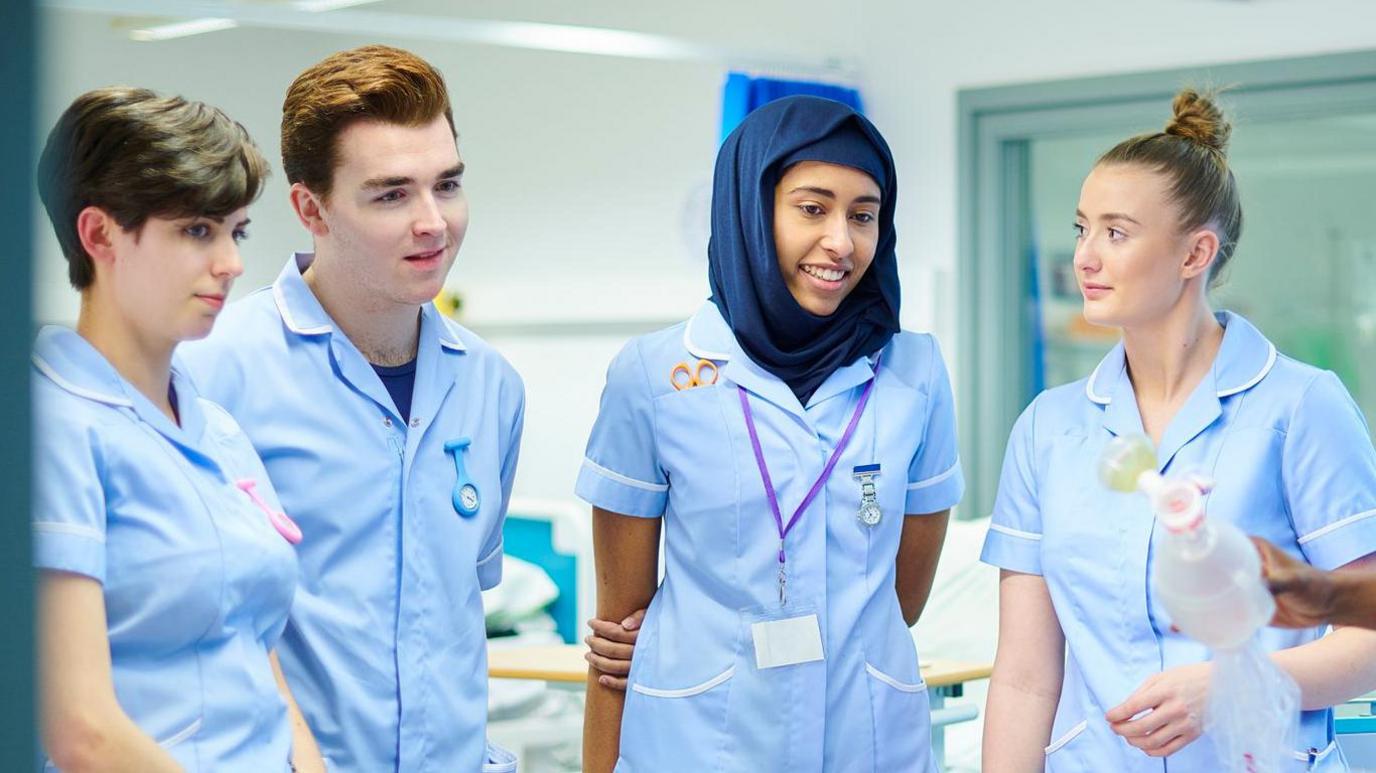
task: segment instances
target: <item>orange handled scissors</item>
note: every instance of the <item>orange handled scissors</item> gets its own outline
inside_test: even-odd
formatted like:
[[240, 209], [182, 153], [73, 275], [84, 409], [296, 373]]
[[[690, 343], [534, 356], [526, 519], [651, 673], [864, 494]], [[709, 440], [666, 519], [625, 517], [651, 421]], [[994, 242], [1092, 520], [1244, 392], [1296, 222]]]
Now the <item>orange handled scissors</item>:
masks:
[[[699, 359], [694, 368], [683, 362], [676, 364], [671, 371], [671, 383], [676, 390], [683, 390], [716, 383], [718, 376], [718, 366], [709, 360]], [[710, 377], [704, 377], [704, 371], [710, 370]]]

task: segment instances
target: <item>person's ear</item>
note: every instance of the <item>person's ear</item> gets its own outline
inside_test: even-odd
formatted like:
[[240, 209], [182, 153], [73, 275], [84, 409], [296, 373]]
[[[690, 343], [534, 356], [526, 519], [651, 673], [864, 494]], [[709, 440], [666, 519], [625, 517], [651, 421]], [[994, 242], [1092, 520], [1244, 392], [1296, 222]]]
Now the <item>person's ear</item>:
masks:
[[301, 182], [293, 183], [289, 192], [290, 202], [300, 221], [313, 236], [320, 237], [329, 234], [329, 228], [323, 216], [324, 204], [323, 198], [312, 191]]
[[120, 225], [110, 213], [98, 206], [87, 206], [78, 213], [76, 227], [81, 246], [94, 263], [109, 265], [115, 261], [115, 239], [117, 230], [122, 230]]
[[1185, 242], [1186, 251], [1181, 268], [1183, 278], [1188, 279], [1202, 275], [1206, 276], [1217, 257], [1220, 245], [1219, 237], [1213, 229], [1207, 228], [1202, 228], [1186, 235]]

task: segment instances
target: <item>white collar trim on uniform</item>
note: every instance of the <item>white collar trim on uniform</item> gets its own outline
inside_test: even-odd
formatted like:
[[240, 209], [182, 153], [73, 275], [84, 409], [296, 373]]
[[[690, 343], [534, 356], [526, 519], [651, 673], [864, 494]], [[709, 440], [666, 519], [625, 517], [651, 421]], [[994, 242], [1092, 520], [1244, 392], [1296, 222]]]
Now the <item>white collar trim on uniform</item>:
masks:
[[[274, 300], [285, 325], [294, 333], [301, 335], [319, 335], [332, 333], [334, 329], [326, 320], [313, 325], [304, 325], [297, 321], [297, 315], [293, 313], [292, 300], [304, 304], [314, 304], [315, 308], [304, 306], [300, 309], [307, 316], [319, 316], [329, 320], [311, 290], [306, 284], [302, 273], [310, 264], [314, 257], [313, 253], [298, 253], [292, 254], [272, 286]], [[314, 313], [318, 308], [319, 314]]]
[[299, 335], [319, 335], [333, 332], [333, 328], [327, 324], [313, 327], [305, 327], [297, 323], [283, 294], [281, 283], [275, 283], [272, 288], [274, 299], [284, 323], [293, 332]]
[[1259, 383], [1272, 370], [1277, 358], [1277, 351], [1273, 343], [1267, 340], [1268, 350], [1268, 356], [1262, 368], [1252, 377], [1238, 386], [1219, 390], [1216, 395], [1221, 398], [1233, 395], [1247, 390]]
[[[321, 335], [334, 333], [334, 328], [325, 312], [305, 282], [301, 272], [309, 265], [314, 256], [309, 253], [294, 253], [272, 286], [273, 298], [283, 322], [289, 330], [298, 335]], [[434, 315], [440, 323], [435, 326], [437, 339], [442, 347], [453, 351], [464, 352], [466, 348], [454, 322], [440, 313], [431, 303], [421, 306], [422, 317]], [[292, 301], [299, 303], [297, 310], [317, 324], [304, 325], [293, 311]]]
[[[1278, 354], [1275, 346], [1244, 318], [1231, 312], [1223, 311], [1216, 315], [1225, 328], [1224, 340], [1216, 357], [1213, 369], [1215, 379], [1220, 382], [1232, 376], [1236, 386], [1222, 386], [1215, 391], [1218, 398], [1228, 397], [1248, 390], [1265, 378], [1274, 367]], [[1104, 395], [1095, 390], [1101, 372], [1108, 376], [1117, 376], [1125, 366], [1125, 354], [1121, 340], [1099, 363], [1086, 381], [1085, 392], [1089, 400], [1101, 405], [1109, 405], [1112, 400], [1111, 395]], [[1240, 362], [1258, 353], [1257, 343], [1265, 343], [1265, 357], [1258, 370], [1238, 376], [1234, 372], [1239, 364], [1245, 367], [1245, 362]]]
[[[706, 301], [688, 321], [684, 328], [683, 341], [685, 348], [697, 358], [714, 361], [729, 361], [731, 357], [730, 351], [716, 351], [722, 349], [730, 349], [730, 343], [734, 338], [716, 306], [710, 301]], [[706, 341], [708, 346], [701, 345], [698, 341]], [[723, 336], [728, 340], [722, 341]]]
[[1091, 401], [1101, 405], [1106, 405], [1111, 403], [1111, 397], [1098, 395], [1094, 390], [1094, 385], [1102, 368], [1109, 358], [1105, 357], [1095, 368], [1090, 375], [1086, 382], [1085, 391], [1087, 396]]
[[422, 308], [422, 315], [433, 314], [439, 318], [442, 323], [437, 332], [437, 337], [441, 346], [452, 351], [465, 352], [466, 348], [458, 332], [457, 323], [442, 313], [430, 303]]
[[54, 367], [36, 353], [30, 357], [36, 368], [56, 385], [68, 392], [77, 396], [106, 404], [123, 407], [133, 407], [133, 402], [125, 397], [102, 392], [79, 386], [59, 375]]

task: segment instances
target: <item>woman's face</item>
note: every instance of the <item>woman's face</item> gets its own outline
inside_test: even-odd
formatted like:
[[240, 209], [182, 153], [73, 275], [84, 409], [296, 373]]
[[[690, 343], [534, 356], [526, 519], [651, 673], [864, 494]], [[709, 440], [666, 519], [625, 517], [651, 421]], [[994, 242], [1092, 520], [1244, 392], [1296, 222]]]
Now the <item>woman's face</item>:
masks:
[[880, 188], [870, 176], [852, 167], [816, 161], [805, 161], [789, 166], [775, 188], [773, 230], [778, 264], [786, 285], [794, 298], [807, 311], [820, 316], [832, 315], [861, 279], [873, 260], [879, 236]]
[[1088, 323], [1105, 326], [1126, 327], [1149, 325], [1164, 318], [1179, 302], [1189, 281], [1200, 273], [1188, 265], [1192, 241], [1180, 231], [1178, 210], [1169, 198], [1169, 180], [1163, 174], [1138, 165], [1112, 164], [1095, 166], [1083, 183], [1074, 226], [1077, 237], [1074, 261], [1075, 274], [1084, 299], [1083, 314]]
[[245, 237], [248, 218], [245, 207], [221, 219], [201, 216], [178, 218], [151, 217], [137, 230], [112, 229], [113, 264], [107, 276], [113, 300], [139, 338], [176, 342], [208, 336], [235, 279], [244, 271], [237, 244]]

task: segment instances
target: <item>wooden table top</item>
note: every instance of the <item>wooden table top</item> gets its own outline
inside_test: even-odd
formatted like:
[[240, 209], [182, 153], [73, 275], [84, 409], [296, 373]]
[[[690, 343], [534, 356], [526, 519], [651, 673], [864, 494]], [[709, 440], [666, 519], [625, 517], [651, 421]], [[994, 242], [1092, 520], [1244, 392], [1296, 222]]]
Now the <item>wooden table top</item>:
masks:
[[[531, 679], [555, 682], [585, 682], [588, 666], [583, 656], [587, 648], [581, 644], [554, 645], [508, 648], [489, 648], [489, 676], [495, 678]], [[990, 677], [992, 664], [974, 662], [933, 659], [921, 663], [921, 674], [929, 687], [942, 687]]]

